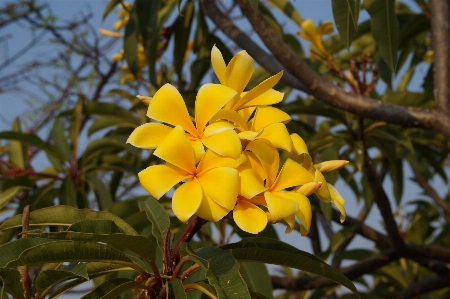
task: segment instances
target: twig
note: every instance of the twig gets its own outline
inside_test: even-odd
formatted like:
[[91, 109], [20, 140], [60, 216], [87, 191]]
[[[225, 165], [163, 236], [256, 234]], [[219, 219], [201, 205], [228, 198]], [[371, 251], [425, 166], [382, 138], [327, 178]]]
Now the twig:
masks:
[[[30, 209], [30, 205], [26, 205], [23, 210], [22, 221], [22, 231], [21, 238], [25, 239], [29, 237], [26, 233], [29, 229]], [[24, 293], [24, 297], [25, 299], [29, 299], [30, 297], [30, 285], [28, 269], [28, 265], [24, 265], [22, 270], [24, 271], [21, 273], [22, 277], [22, 281]]]

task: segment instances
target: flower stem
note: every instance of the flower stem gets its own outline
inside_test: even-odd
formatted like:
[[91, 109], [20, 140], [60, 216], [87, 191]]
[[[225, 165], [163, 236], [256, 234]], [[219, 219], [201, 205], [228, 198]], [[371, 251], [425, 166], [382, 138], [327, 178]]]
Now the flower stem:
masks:
[[177, 242], [174, 249], [175, 263], [177, 265], [180, 260], [180, 256], [179, 252], [180, 246], [183, 242], [189, 242], [193, 237], [201, 228], [202, 226], [208, 222], [208, 221], [198, 216], [194, 216], [186, 228], [183, 234]]

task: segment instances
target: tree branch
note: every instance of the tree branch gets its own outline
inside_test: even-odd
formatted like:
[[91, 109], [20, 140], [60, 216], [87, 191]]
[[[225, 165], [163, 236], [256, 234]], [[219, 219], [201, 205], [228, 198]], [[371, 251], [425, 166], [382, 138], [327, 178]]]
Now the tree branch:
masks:
[[[405, 107], [375, 100], [369, 97], [357, 95], [346, 91], [329, 80], [322, 77], [314, 71], [302, 60], [295, 54], [289, 46], [284, 43], [275, 31], [269, 24], [260, 11], [257, 16], [254, 12], [250, 4], [247, 0], [236, 0], [244, 14], [250, 22], [255, 30], [277, 60], [291, 73], [301, 82], [307, 87], [309, 93], [318, 99], [333, 106], [353, 113], [363, 117], [395, 124], [401, 125], [405, 127], [415, 127], [433, 130], [442, 134], [450, 139], [450, 116], [443, 112], [436, 110]], [[203, 0], [203, 2], [208, 3], [214, 0]]]
[[450, 113], [450, 45], [450, 21], [449, 4], [447, 0], [432, 0], [430, 5], [431, 13], [431, 25], [432, 41], [434, 56], [434, 94], [438, 109], [445, 113]]
[[412, 285], [400, 293], [397, 299], [404, 299], [417, 298], [418, 295], [435, 290], [450, 286], [450, 275], [442, 276], [437, 275], [435, 276], [428, 277]]

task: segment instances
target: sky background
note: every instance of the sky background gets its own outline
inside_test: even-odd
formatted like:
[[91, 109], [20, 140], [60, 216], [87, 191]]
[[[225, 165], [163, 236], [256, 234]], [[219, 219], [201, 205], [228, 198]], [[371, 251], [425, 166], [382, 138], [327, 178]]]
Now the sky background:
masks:
[[[111, 29], [115, 19], [115, 12], [111, 13], [104, 23], [101, 19], [103, 11], [109, 1], [103, 0], [84, 1], [76, 0], [51, 0], [46, 2], [58, 18], [69, 20], [82, 14], [93, 13], [95, 17], [91, 20], [93, 27]], [[26, 116], [26, 112], [32, 111], [32, 106], [28, 100], [30, 96], [17, 92], [0, 93], [0, 131], [9, 130], [13, 121], [17, 116], [21, 117]], [[9, 57], [29, 43], [33, 39], [33, 35], [23, 23], [18, 23], [5, 29], [0, 29], [0, 64]], [[330, 0], [296, 0], [291, 2], [296, 6], [302, 17], [311, 19], [316, 23], [333, 19]], [[48, 37], [44, 38], [38, 46], [31, 49], [24, 58], [10, 65], [6, 69], [0, 70], [0, 78], [11, 69], [37, 58], [50, 50], [52, 46], [48, 44]], [[284, 225], [275, 225], [282, 240], [304, 250], [311, 252], [310, 242], [308, 238], [303, 238], [296, 232], [284, 235]], [[348, 215], [355, 217], [361, 208], [349, 188], [341, 182], [335, 185], [347, 201], [346, 207]], [[405, 187], [403, 199], [414, 200], [420, 198], [420, 189], [414, 184], [408, 181], [410, 170], [406, 168], [405, 175]], [[378, 230], [383, 231], [381, 218], [377, 208], [373, 208], [368, 217], [367, 223]], [[370, 249], [374, 244], [358, 236], [349, 248], [363, 248]], [[415, 77], [410, 86], [413, 91], [420, 91], [421, 79]], [[299, 29], [291, 23], [286, 23], [284, 29], [295, 33]], [[392, 200], [392, 188], [389, 178], [385, 182], [386, 189]], [[360, 20], [368, 19], [367, 13], [361, 13]], [[436, 187], [444, 183], [440, 181], [433, 182]], [[427, 70], [425, 66], [419, 72], [425, 74]], [[62, 298], [77, 298], [81, 296], [77, 295], [72, 297], [67, 296]], [[324, 237], [323, 247], [326, 248], [327, 241]], [[302, 41], [307, 54], [307, 43]], [[384, 87], [380, 85], [377, 90], [382, 91]], [[321, 236], [325, 235], [320, 228]], [[7, 1], [1, 0], [2, 4]], [[406, 1], [412, 4], [413, 1]], [[336, 227], [340, 226], [332, 224]]]

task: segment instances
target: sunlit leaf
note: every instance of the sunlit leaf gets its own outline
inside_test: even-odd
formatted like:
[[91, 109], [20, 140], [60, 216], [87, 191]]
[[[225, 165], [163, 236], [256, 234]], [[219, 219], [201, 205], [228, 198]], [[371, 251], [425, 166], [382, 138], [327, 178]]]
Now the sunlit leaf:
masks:
[[14, 186], [0, 192], [0, 209], [1, 209], [17, 196], [18, 194], [24, 190], [30, 189], [29, 187], [21, 186]]
[[167, 212], [164, 208], [158, 201], [151, 197], [150, 197], [143, 201], [139, 201], [139, 206], [140, 210], [146, 214], [148, 219], [152, 225], [152, 235], [156, 238], [158, 245], [162, 251], [164, 237], [166, 233], [170, 226], [170, 220], [168, 216]]

